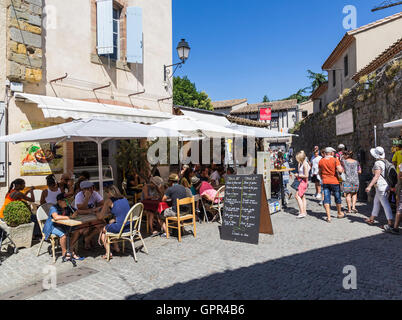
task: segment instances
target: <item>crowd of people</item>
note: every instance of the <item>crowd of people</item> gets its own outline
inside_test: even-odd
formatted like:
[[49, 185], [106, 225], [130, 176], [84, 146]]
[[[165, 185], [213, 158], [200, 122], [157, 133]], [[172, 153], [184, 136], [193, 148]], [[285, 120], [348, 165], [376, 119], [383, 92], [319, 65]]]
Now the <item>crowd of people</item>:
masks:
[[[51, 235], [57, 236], [60, 240], [63, 258], [68, 258], [66, 229], [62, 224], [57, 224], [57, 220], [64, 220], [87, 214], [96, 214], [97, 221], [83, 224], [79, 229], [71, 233], [69, 247], [73, 248], [78, 240], [82, 235], [85, 249], [90, 250], [95, 244], [96, 235], [99, 245], [107, 246], [105, 232], [118, 233], [123, 226], [124, 220], [131, 206], [126, 196], [114, 185], [105, 186], [104, 193], [105, 198], [95, 190], [94, 183], [90, 181], [89, 172], [82, 172], [76, 181], [67, 173], [62, 175], [58, 181], [53, 174], [46, 177], [46, 189], [41, 192], [40, 205], [51, 204], [49, 217], [44, 226], [43, 231], [47, 239]], [[154, 170], [151, 177], [144, 178], [137, 174], [130, 175], [126, 194], [132, 194], [141, 190], [140, 200], [144, 205], [144, 212], [152, 236], [159, 235], [166, 238], [166, 217], [177, 216], [177, 200], [194, 196], [198, 196], [208, 202], [216, 201], [217, 188], [224, 183], [226, 175], [235, 173], [232, 167], [225, 170], [221, 165], [203, 166], [197, 165], [193, 166], [183, 165], [180, 172], [170, 174], [166, 184], [160, 176], [159, 171]], [[4, 204], [0, 211], [0, 218], [4, 218], [3, 212], [6, 205], [13, 201], [23, 201], [31, 209], [27, 203], [35, 202], [34, 187], [26, 189], [26, 185], [24, 179], [16, 179], [11, 184], [6, 196]], [[41, 233], [34, 214], [31, 218], [37, 229], [34, 235], [40, 237]], [[113, 252], [120, 252], [119, 245], [115, 243], [109, 252], [112, 258]], [[179, 211], [185, 213], [189, 212], [189, 205], [181, 206]], [[74, 259], [82, 259], [73, 249], [71, 253]], [[201, 214], [197, 200], [197, 215]], [[123, 227], [129, 229], [129, 223]], [[107, 258], [105, 254], [102, 258]]]
[[[295, 197], [299, 207], [299, 214], [296, 218], [303, 218], [307, 216], [307, 203], [305, 195], [310, 180], [315, 186], [315, 198], [324, 206], [326, 215], [325, 220], [331, 223], [331, 195], [334, 198], [337, 210], [337, 218], [341, 219], [349, 214], [358, 213], [356, 206], [358, 193], [360, 188], [360, 181], [359, 177], [362, 172], [359, 162], [355, 160], [353, 152], [346, 149], [345, 145], [340, 144], [337, 151], [330, 146], [320, 150], [318, 146], [314, 147], [310, 160], [304, 151], [298, 152], [295, 157], [298, 165], [294, 175], [295, 181], [292, 186], [296, 191]], [[372, 170], [373, 177], [364, 191], [368, 193], [375, 187], [375, 194], [371, 216], [364, 221], [370, 225], [374, 225], [382, 207], [385, 213], [388, 223], [382, 227], [386, 231], [395, 234], [399, 234], [399, 224], [402, 211], [402, 144], [394, 155], [391, 163], [386, 160], [385, 150], [381, 147], [377, 147], [370, 150], [370, 154], [375, 160]], [[389, 200], [390, 193], [395, 194], [398, 205], [395, 220]], [[342, 210], [342, 195], [346, 198], [347, 210]]]

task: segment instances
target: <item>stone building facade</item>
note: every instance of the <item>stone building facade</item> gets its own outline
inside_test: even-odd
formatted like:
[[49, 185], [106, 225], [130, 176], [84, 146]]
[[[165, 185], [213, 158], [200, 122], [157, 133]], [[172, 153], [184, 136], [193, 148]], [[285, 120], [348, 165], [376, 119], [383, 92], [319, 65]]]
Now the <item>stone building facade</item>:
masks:
[[[49, 101], [63, 102], [66, 98], [77, 101], [78, 109], [81, 108], [80, 101], [93, 102], [91, 109], [86, 114], [87, 118], [98, 107], [117, 108], [126, 107], [131, 112], [144, 115], [144, 120], [148, 116], [148, 112], [160, 116], [161, 120], [169, 118], [172, 113], [172, 83], [164, 80], [164, 65], [172, 65], [172, 0], [77, 0], [59, 1], [37, 0], [0, 0], [0, 84], [0, 135], [18, 133], [34, 125], [46, 126], [69, 121], [83, 117], [78, 110], [71, 114], [67, 111], [54, 114], [45, 111], [43, 107], [50, 108]], [[22, 176], [28, 186], [45, 184], [44, 174], [21, 175], [23, 154], [21, 145], [0, 144], [0, 206], [11, 181]], [[78, 152], [74, 152], [77, 144], [63, 143], [63, 167], [61, 171], [72, 172], [76, 164]], [[104, 143], [104, 154], [108, 163], [114, 161], [115, 142]], [[105, 54], [100, 51], [99, 39], [107, 39], [112, 51]], [[43, 101], [42, 105], [27, 98], [15, 97], [19, 94], [24, 95], [34, 95]], [[82, 157], [86, 157], [88, 152], [96, 152], [93, 147], [84, 150]]]
[[[402, 118], [402, 52], [387, 63], [369, 75], [363, 78], [336, 100], [329, 104], [327, 109], [311, 115], [298, 125], [293, 132], [299, 136], [293, 138], [293, 147], [295, 151], [304, 150], [310, 157], [313, 146], [317, 145], [321, 148], [329, 146], [335, 147], [341, 143], [354, 152], [354, 158], [360, 161], [362, 168], [360, 198], [366, 198], [364, 191], [365, 181], [371, 178], [371, 169], [374, 162], [369, 150], [375, 146], [374, 126], [376, 126], [377, 145], [381, 146], [385, 149], [387, 158], [391, 160], [393, 138], [400, 137], [400, 130], [384, 128], [382, 124]], [[353, 132], [348, 134], [336, 136], [336, 116], [348, 110], [353, 110]], [[369, 88], [364, 88], [368, 78], [370, 82]]]

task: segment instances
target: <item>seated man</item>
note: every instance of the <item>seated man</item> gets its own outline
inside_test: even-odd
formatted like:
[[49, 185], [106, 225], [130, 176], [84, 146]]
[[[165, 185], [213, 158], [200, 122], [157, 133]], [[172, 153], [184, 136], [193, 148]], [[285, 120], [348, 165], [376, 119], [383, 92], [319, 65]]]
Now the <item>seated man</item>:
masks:
[[150, 231], [153, 236], [160, 234], [158, 231], [154, 230], [153, 226], [155, 218], [155, 214], [158, 209], [158, 205], [163, 196], [163, 179], [159, 177], [152, 177], [149, 183], [145, 185], [142, 192], [141, 199], [144, 205], [144, 213], [146, 213], [148, 226]]
[[[179, 178], [177, 174], [172, 174], [169, 176], [168, 183], [169, 187], [166, 191], [164, 197], [163, 195], [162, 201], [167, 202], [165, 201], [171, 200], [173, 206], [164, 210], [161, 215], [159, 219], [164, 221], [162, 222], [160, 221], [163, 232], [162, 237], [166, 237], [166, 224], [164, 220], [168, 217], [177, 217], [177, 200], [187, 198], [187, 192], [185, 187], [179, 184]], [[184, 205], [180, 207], [180, 213], [183, 214], [189, 213], [190, 209], [188, 205]]]
[[[76, 195], [75, 200], [75, 206], [80, 210], [95, 209], [89, 213], [96, 213], [100, 211], [104, 203], [104, 201], [100, 194], [94, 190], [94, 184], [89, 181], [82, 181], [80, 184], [81, 191]], [[99, 234], [103, 226], [97, 222], [93, 223], [89, 223], [88, 227], [96, 225], [91, 232], [89, 227], [84, 234], [86, 235], [85, 242], [85, 249], [91, 249], [91, 240], [95, 234]]]
[[[60, 220], [67, 220], [71, 218], [76, 218], [79, 212], [78, 210], [69, 206], [66, 200], [66, 195], [63, 193], [59, 193], [56, 198], [58, 202], [50, 208], [49, 215], [49, 219], [51, 218], [57, 221]], [[62, 249], [63, 260], [66, 255], [67, 245], [67, 240], [65, 227], [56, 223], [52, 223], [47, 220], [43, 231], [46, 237], [46, 239], [52, 234], [60, 238], [60, 245]], [[70, 241], [70, 248], [73, 248], [80, 235], [86, 230], [84, 229], [80, 229], [74, 232], [73, 231]], [[81, 258], [72, 251], [73, 257], [75, 259], [81, 259]], [[88, 213], [86, 209], [79, 213]]]

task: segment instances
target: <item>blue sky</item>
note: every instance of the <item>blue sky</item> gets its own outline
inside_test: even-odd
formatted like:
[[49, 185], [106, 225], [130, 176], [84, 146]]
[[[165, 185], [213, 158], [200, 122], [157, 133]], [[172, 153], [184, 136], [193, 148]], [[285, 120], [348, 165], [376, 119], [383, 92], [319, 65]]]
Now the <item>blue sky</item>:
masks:
[[372, 13], [370, 9], [381, 4], [383, 0], [263, 0], [238, 1], [234, 0], [173, 0], [173, 61], [178, 62], [176, 47], [181, 38], [185, 38], [191, 46], [190, 57], [181, 69], [177, 70], [175, 75], [186, 76], [197, 85], [197, 90], [206, 92], [213, 101], [220, 100], [247, 98], [249, 103], [260, 103], [266, 93], [271, 100], [283, 99], [301, 88], [310, 86], [306, 70], [310, 69], [316, 72], [321, 72], [321, 66], [347, 31], [343, 27], [343, 8], [347, 5], [354, 5], [357, 10], [357, 27], [358, 27], [401, 11], [402, 5]]

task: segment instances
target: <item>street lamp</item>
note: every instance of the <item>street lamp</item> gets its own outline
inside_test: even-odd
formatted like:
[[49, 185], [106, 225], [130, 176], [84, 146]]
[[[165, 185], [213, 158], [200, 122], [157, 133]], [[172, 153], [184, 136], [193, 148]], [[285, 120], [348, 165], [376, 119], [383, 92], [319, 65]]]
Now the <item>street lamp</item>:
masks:
[[173, 72], [172, 77], [178, 67], [185, 63], [189, 56], [190, 50], [191, 49], [189, 45], [185, 40], [186, 39], [181, 39], [181, 40], [178, 44], [176, 49], [180, 60], [182, 61], [180, 62], [175, 64], [169, 65], [164, 65], [164, 81], [168, 80], [167, 79], [167, 75], [170, 74], [170, 70], [168, 68], [173, 66], [177, 66]]

